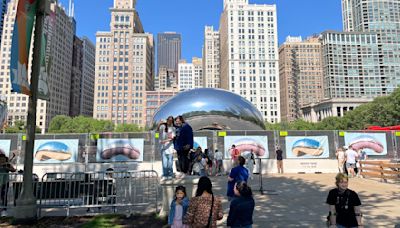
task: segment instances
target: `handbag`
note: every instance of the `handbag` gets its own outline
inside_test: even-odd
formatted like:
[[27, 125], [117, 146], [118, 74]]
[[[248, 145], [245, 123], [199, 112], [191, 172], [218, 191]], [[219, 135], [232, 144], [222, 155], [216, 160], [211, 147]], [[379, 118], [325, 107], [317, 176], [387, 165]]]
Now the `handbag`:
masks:
[[213, 208], [214, 204], [214, 197], [212, 193], [212, 201], [211, 208], [208, 220], [207, 226], [205, 227], [210, 228], [211, 227], [212, 215]]

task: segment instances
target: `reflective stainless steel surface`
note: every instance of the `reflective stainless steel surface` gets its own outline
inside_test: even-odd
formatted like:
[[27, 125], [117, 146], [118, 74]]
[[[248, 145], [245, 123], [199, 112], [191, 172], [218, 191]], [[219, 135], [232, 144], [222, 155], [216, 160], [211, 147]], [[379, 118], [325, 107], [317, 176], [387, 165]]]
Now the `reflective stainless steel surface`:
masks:
[[186, 121], [192, 126], [193, 130], [211, 129], [244, 130], [261, 130], [265, 129], [262, 115], [255, 106], [245, 99], [238, 95], [228, 91], [220, 89], [208, 88], [201, 88], [183, 92], [182, 92], [173, 97], [161, 106], [155, 113], [153, 117], [153, 121], [151, 125], [154, 130], [160, 120], [165, 120], [171, 115], [175, 117], [179, 115], [183, 115]]

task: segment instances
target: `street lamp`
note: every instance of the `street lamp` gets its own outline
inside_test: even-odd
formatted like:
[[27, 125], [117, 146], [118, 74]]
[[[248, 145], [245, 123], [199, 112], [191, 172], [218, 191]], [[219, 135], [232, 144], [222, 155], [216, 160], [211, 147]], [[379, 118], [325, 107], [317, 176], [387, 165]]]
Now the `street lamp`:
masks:
[[29, 97], [26, 137], [26, 143], [24, 159], [24, 170], [22, 191], [20, 196], [16, 201], [15, 223], [20, 224], [30, 224], [36, 221], [37, 217], [37, 208], [35, 196], [33, 194], [33, 183], [32, 179], [33, 167], [33, 159], [36, 123], [36, 110], [37, 106], [38, 84], [41, 64], [40, 63], [41, 47], [42, 43], [41, 41], [43, 29], [43, 24], [45, 16], [50, 12], [50, 5], [48, 0], [38, 0], [37, 4], [36, 19], [34, 35], [34, 43], [32, 67], [30, 90], [31, 94]]

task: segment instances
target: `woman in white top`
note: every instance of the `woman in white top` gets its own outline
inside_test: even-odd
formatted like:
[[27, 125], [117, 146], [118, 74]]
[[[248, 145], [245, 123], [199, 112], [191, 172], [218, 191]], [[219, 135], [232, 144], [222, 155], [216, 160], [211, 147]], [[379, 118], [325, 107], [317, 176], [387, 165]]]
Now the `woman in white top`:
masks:
[[[338, 148], [336, 152], [336, 157], [338, 161], [338, 168], [340, 173], [344, 173], [344, 165], [346, 161], [345, 157], [345, 153], [343, 149], [342, 148]], [[347, 149], [346, 147], [345, 149]]]
[[174, 118], [171, 116], [169, 116], [166, 122], [161, 121], [158, 126], [159, 135], [160, 149], [161, 154], [162, 158], [163, 176], [164, 179], [172, 179], [173, 173], [173, 160], [174, 146], [173, 141], [176, 135], [176, 129], [174, 126]]

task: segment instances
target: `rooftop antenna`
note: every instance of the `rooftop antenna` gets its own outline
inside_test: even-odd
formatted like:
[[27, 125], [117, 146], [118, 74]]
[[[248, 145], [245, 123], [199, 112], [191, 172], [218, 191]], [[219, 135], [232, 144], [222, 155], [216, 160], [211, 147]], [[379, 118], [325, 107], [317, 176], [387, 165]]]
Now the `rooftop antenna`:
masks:
[[69, 10], [68, 11], [69, 17], [74, 17], [74, 0], [69, 0]]

